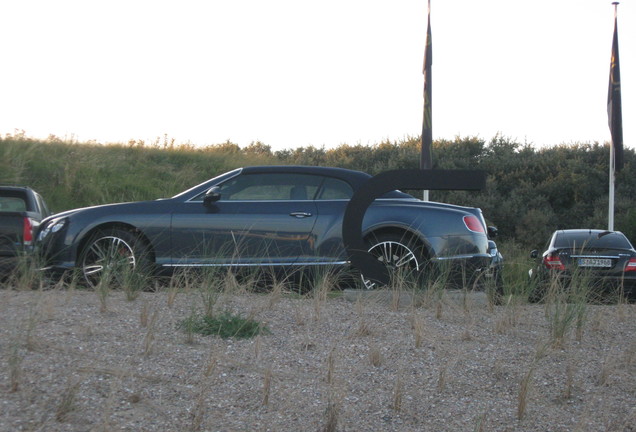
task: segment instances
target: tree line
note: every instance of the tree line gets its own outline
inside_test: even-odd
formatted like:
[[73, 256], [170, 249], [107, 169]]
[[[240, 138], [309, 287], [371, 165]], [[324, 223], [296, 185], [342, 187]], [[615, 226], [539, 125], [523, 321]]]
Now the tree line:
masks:
[[[105, 203], [168, 197], [230, 169], [242, 166], [266, 164], [333, 166], [361, 170], [374, 174], [389, 170], [419, 167], [420, 141], [418, 137], [410, 137], [397, 141], [385, 141], [372, 145], [341, 145], [335, 148], [309, 146], [273, 151], [271, 146], [256, 141], [243, 148], [231, 142], [204, 146], [180, 144], [166, 138], [150, 143], [132, 140], [124, 144], [77, 143], [52, 137], [46, 140], [33, 140], [21, 134], [0, 136], [0, 184], [27, 184], [42, 193], [54, 211]], [[554, 229], [571, 228], [606, 228], [608, 224], [609, 146], [597, 143], [578, 143], [544, 147], [538, 147], [500, 136], [487, 140], [477, 137], [457, 137], [453, 140], [438, 140], [433, 143], [433, 169], [480, 169], [487, 173], [487, 187], [480, 192], [458, 191], [430, 191], [430, 200], [481, 207], [489, 224], [496, 226], [502, 239], [513, 240], [524, 246], [541, 248]], [[616, 176], [615, 203], [615, 229], [623, 231], [632, 241], [636, 240], [636, 179], [633, 174], [634, 150], [625, 149], [625, 166]], [[419, 197], [422, 191], [407, 191]]]

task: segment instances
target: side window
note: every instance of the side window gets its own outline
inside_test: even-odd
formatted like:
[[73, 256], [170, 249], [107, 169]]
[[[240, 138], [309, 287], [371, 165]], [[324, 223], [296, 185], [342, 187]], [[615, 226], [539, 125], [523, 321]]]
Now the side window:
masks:
[[43, 198], [38, 194], [36, 194], [36, 198], [39, 206], [42, 211], [42, 217], [45, 217], [49, 215], [51, 213], [50, 212]]
[[262, 174], [250, 174], [240, 175], [227, 181], [220, 186], [221, 201], [294, 200], [313, 200], [316, 194], [322, 180], [319, 176], [295, 174], [291, 173], [280, 173]]
[[336, 179], [332, 178], [327, 178], [324, 183], [319, 196], [317, 199], [322, 200], [332, 200], [351, 199], [353, 194], [353, 190], [349, 184], [341, 180]]

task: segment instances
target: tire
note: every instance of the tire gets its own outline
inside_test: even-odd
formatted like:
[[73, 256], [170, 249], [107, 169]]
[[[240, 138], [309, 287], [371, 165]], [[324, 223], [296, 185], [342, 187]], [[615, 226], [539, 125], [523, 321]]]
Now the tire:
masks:
[[[409, 280], [419, 281], [425, 262], [426, 261], [421, 247], [409, 239], [399, 235], [393, 234], [379, 234], [370, 237], [367, 241], [369, 246], [368, 252], [388, 267], [393, 282], [399, 282], [406, 277]], [[361, 275], [363, 287], [370, 290], [378, 288], [377, 283], [368, 279]]]
[[86, 285], [93, 288], [103, 283], [107, 283], [113, 288], [122, 288], [131, 280], [130, 276], [137, 276], [145, 274], [149, 267], [148, 248], [142, 239], [130, 232], [122, 229], [111, 229], [95, 232], [89, 239], [81, 251], [79, 261], [79, 268], [82, 280]]

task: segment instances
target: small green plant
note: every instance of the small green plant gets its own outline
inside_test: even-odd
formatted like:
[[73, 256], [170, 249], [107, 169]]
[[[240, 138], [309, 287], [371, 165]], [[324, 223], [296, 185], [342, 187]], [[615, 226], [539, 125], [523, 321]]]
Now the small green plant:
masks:
[[251, 338], [263, 333], [267, 333], [270, 331], [265, 326], [253, 320], [244, 318], [239, 315], [228, 312], [224, 312], [219, 315], [210, 315], [193, 313], [192, 315], [179, 323], [179, 328], [183, 330], [187, 333], [197, 333], [205, 336], [210, 335], [216, 335], [222, 338], [235, 338], [240, 339]]

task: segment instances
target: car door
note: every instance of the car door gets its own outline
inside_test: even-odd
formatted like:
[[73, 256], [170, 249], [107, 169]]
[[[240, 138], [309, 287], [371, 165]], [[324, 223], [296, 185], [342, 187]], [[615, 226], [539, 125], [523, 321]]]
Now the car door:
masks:
[[312, 255], [305, 257], [306, 264], [322, 263], [327, 264], [344, 264], [348, 259], [342, 238], [342, 227], [345, 210], [353, 194], [353, 187], [342, 179], [327, 177], [319, 190], [315, 200], [318, 216], [313, 230], [314, 248]]
[[173, 257], [172, 262], [174, 266], [232, 265], [237, 266], [264, 265], [286, 265], [294, 263], [299, 257], [307, 254], [312, 248], [310, 235], [316, 220], [316, 208], [312, 199], [319, 187], [322, 178], [316, 176], [271, 172], [273, 173], [241, 174], [218, 185], [219, 200], [204, 206], [202, 195], [184, 203], [172, 217], [171, 233]]

